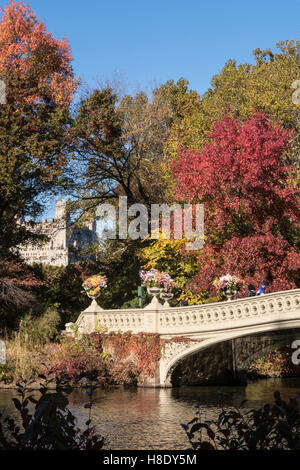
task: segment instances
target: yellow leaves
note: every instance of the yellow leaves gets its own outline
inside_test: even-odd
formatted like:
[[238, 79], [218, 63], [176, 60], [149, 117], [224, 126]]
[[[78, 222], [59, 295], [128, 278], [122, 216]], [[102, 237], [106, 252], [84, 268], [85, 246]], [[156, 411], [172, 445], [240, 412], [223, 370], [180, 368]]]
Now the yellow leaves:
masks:
[[177, 300], [180, 302], [180, 301], [185, 299], [187, 296], [188, 300], [188, 304], [191, 305], [197, 305], [202, 304], [207, 302], [207, 295], [204, 293], [199, 294], [197, 295], [193, 294], [191, 290], [187, 289], [185, 290], [183, 290]]
[[174, 240], [166, 240], [161, 238], [158, 239], [151, 242], [150, 245], [146, 246], [138, 251], [137, 256], [141, 261], [143, 269], [149, 269], [154, 268], [168, 272], [176, 282], [179, 287], [183, 287], [195, 273], [197, 268], [197, 258], [198, 252], [188, 253], [185, 252], [185, 247], [186, 239]]

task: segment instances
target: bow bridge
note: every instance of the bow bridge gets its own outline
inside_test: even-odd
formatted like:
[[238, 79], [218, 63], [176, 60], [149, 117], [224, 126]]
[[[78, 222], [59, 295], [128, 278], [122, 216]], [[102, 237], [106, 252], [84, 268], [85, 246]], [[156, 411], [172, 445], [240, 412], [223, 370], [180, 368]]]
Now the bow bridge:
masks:
[[[103, 310], [94, 299], [90, 306], [80, 314], [75, 324], [78, 329], [79, 333], [89, 333], [102, 326], [109, 331], [116, 331], [137, 333], [141, 332], [158, 333], [161, 338], [171, 340], [166, 343], [154, 377], [145, 379], [141, 386], [166, 387], [172, 386], [171, 380], [172, 374], [176, 367], [189, 357], [218, 344], [226, 342], [230, 347], [231, 355], [228, 367], [236, 383], [243, 383], [245, 375], [250, 364], [263, 355], [292, 342], [300, 337], [300, 288], [253, 297], [215, 303], [182, 307], [164, 307], [155, 297], [145, 309], [131, 309]], [[66, 331], [71, 333], [74, 329], [74, 324], [66, 324]]]

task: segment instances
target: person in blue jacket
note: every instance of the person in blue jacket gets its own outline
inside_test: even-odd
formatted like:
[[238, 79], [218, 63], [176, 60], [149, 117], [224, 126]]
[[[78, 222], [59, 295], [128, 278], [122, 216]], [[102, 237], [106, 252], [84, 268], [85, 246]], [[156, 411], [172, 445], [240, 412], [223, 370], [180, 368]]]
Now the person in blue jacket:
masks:
[[265, 286], [266, 286], [265, 282], [262, 282], [261, 286], [256, 293], [256, 295], [261, 295], [266, 293], [265, 290]]

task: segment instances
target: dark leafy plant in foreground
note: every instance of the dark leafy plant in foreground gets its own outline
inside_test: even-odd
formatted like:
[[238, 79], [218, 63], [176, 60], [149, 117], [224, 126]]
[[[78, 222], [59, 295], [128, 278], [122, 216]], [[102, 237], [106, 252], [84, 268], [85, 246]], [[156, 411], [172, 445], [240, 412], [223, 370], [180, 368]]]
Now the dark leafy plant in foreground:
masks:
[[[96, 373], [92, 371], [82, 374], [78, 378], [86, 377], [88, 385], [87, 394], [89, 398], [88, 403], [83, 406], [89, 410], [85, 430], [76, 427], [76, 418], [68, 408], [68, 396], [72, 391], [68, 376], [56, 376], [54, 370], [48, 372], [47, 376], [43, 375], [39, 376], [41, 380], [40, 397], [37, 401], [29, 387], [32, 382], [24, 380], [17, 384], [17, 394], [19, 398], [13, 398], [14, 405], [20, 416], [20, 419], [0, 415], [0, 450], [100, 450], [103, 445], [104, 438], [97, 434], [95, 427], [91, 425], [91, 411], [94, 400], [93, 395], [95, 388]], [[31, 402], [34, 406], [34, 410], [31, 415], [28, 406]], [[55, 384], [54, 390], [49, 388], [49, 384]]]
[[239, 409], [223, 409], [216, 419], [201, 421], [201, 409], [197, 406], [196, 416], [187, 425], [182, 424], [193, 450], [300, 450], [300, 417], [298, 400], [300, 393], [294, 398], [287, 403], [281, 399], [280, 394], [277, 390], [274, 394], [274, 403], [264, 405], [264, 407], [257, 410], [253, 409], [246, 411]]

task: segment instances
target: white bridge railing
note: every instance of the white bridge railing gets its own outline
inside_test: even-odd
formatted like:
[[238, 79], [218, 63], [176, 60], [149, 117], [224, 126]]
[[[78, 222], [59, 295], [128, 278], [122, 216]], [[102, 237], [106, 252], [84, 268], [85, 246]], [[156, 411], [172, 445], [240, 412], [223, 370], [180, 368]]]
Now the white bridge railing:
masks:
[[[300, 318], [300, 289], [279, 292], [229, 301], [183, 307], [164, 307], [160, 304], [153, 302], [144, 309], [130, 309], [104, 310], [94, 301], [86, 310], [81, 313], [76, 322], [76, 327], [80, 333], [87, 333], [93, 331], [97, 328], [103, 327], [110, 331], [132, 331], [133, 333], [144, 332], [158, 333], [162, 335], [177, 335], [194, 334], [205, 331], [215, 331], [229, 327], [236, 328], [246, 325], [252, 325], [275, 321]], [[66, 331], [74, 331], [74, 324], [66, 324]]]

